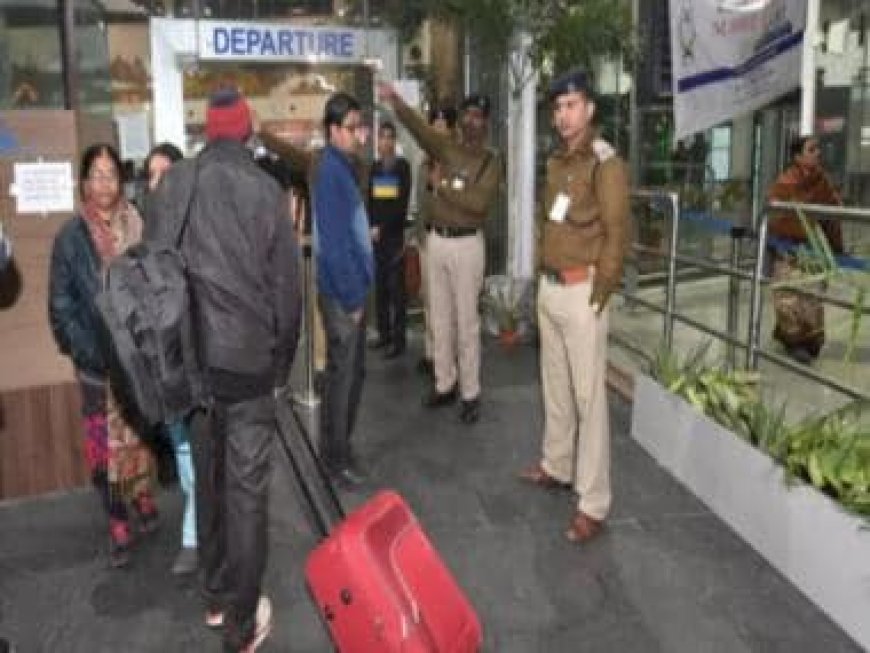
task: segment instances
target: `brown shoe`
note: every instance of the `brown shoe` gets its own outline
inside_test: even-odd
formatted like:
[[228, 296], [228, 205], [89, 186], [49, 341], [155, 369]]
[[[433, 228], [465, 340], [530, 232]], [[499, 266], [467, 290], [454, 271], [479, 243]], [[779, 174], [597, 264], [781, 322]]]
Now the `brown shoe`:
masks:
[[539, 487], [545, 489], [561, 490], [570, 489], [571, 484], [559, 480], [552, 476], [544, 470], [542, 466], [538, 463], [522, 470], [518, 475], [518, 478], [523, 481]]
[[568, 540], [575, 543], [584, 543], [596, 536], [603, 529], [604, 521], [595, 519], [587, 515], [581, 511], [577, 511], [574, 516], [565, 535]]

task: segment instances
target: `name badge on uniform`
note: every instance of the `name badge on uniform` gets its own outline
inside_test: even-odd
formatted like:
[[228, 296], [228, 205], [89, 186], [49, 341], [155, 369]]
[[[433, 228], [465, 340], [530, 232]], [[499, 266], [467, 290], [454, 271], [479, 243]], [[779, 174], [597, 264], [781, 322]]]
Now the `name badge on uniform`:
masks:
[[556, 197], [552, 205], [549, 215], [549, 219], [555, 222], [564, 222], [569, 207], [571, 203], [570, 197], [564, 193], [559, 193]]

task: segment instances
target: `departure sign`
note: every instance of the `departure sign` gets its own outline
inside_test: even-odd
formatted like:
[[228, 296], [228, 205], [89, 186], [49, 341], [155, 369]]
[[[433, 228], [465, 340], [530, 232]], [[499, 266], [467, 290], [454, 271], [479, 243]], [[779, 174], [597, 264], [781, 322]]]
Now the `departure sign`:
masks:
[[286, 24], [282, 25], [215, 21], [199, 21], [199, 55], [201, 59], [256, 60], [353, 62], [361, 60], [363, 56], [362, 41], [364, 37], [362, 31], [342, 28]]

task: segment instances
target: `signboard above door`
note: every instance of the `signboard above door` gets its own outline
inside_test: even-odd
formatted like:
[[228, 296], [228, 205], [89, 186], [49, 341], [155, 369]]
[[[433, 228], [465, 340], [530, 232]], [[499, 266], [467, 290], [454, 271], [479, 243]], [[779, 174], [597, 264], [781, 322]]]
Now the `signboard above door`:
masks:
[[244, 22], [198, 21], [198, 51], [200, 60], [266, 61], [285, 62], [313, 62], [356, 63], [363, 59], [366, 35], [364, 31], [333, 26], [317, 26], [293, 24], [263, 24]]

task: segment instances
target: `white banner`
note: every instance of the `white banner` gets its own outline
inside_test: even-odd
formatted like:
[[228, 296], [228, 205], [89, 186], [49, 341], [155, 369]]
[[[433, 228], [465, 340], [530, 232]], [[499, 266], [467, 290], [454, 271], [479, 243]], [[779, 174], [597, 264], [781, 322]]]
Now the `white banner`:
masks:
[[263, 24], [243, 22], [208, 21], [198, 21], [198, 56], [204, 60], [265, 61], [288, 62], [340, 62], [357, 63], [363, 59], [365, 48], [365, 31], [347, 28], [291, 24]]
[[801, 57], [806, 17], [806, 0], [670, 0], [670, 13], [675, 131], [674, 138], [678, 139], [761, 107], [798, 86], [800, 78]]

